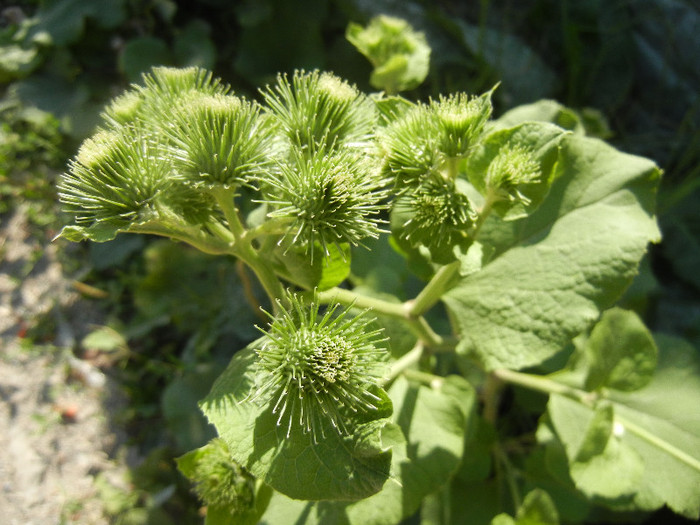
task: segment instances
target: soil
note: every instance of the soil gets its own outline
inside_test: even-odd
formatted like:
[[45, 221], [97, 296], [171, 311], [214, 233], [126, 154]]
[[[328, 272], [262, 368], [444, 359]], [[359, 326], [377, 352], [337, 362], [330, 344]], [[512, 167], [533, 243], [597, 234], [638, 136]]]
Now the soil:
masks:
[[[118, 450], [123, 450], [123, 433], [112, 425], [110, 416], [124, 401], [114, 381], [87, 361], [76, 358], [74, 352], [79, 342], [100, 320], [100, 313], [89, 301], [80, 297], [64, 274], [58, 258], [59, 245], [33, 231], [27, 218], [27, 209], [21, 208], [1, 218], [0, 231], [0, 525], [98, 524], [107, 522], [95, 484], [97, 475], [105, 476], [113, 485], [123, 485], [123, 463], [115, 459]], [[40, 341], [28, 336], [34, 327], [49, 324]]]

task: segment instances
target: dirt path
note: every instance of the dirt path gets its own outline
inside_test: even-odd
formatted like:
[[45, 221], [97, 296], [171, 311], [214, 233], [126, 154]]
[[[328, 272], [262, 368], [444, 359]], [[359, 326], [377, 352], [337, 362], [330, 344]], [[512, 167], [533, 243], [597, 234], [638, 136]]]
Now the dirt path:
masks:
[[[119, 433], [111, 429], [108, 415], [120, 399], [111, 380], [97, 369], [74, 357], [72, 350], [91, 325], [99, 321], [99, 313], [72, 291], [57, 259], [57, 245], [33, 238], [24, 212], [21, 208], [13, 214], [1, 218], [0, 231], [0, 525], [98, 524], [107, 522], [102, 513], [102, 503], [96, 495], [94, 478], [101, 473], [116, 484], [121, 478], [121, 467], [111, 458], [120, 442]], [[23, 337], [27, 328], [48, 315], [56, 328], [46, 342], [32, 345]]]

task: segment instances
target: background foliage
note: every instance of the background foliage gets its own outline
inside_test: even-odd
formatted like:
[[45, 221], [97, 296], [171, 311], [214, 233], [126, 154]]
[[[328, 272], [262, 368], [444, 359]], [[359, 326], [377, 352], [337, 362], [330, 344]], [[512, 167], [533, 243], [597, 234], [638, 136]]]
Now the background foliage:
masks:
[[[92, 131], [102, 105], [153, 65], [200, 66], [213, 70], [238, 92], [255, 98], [257, 87], [272, 81], [277, 72], [298, 68], [331, 70], [369, 93], [371, 65], [344, 37], [349, 22], [364, 23], [380, 12], [404, 18], [425, 34], [432, 51], [428, 80], [404, 95], [416, 100], [454, 91], [482, 93], [499, 81], [503, 82], [494, 95], [496, 117], [518, 105], [548, 97], [579, 111], [585, 125], [588, 116], [605, 115], [609, 126], [595, 131], [621, 150], [652, 158], [666, 171], [658, 197], [663, 243], [654, 247], [622, 304], [637, 311], [652, 330], [678, 335], [700, 348], [700, 162], [700, 36], [700, 8], [690, 0], [527, 0], [464, 2], [451, 1], [327, 0], [276, 1], [270, 0], [177, 2], [169, 0], [29, 0], [6, 3], [0, 24], [0, 214], [7, 214], [21, 199], [32, 202], [32, 218], [39, 229], [57, 231], [62, 219], [55, 214], [53, 179], [81, 140]], [[78, 350], [97, 349], [110, 357], [113, 372], [121, 378], [131, 400], [127, 413], [118, 415], [129, 425], [132, 438], [149, 459], [134, 475], [135, 491], [153, 495], [171, 484], [180, 488], [166, 503], [126, 494], [116, 500], [109, 485], [102, 488], [105, 496], [124, 505], [112, 505], [110, 512], [123, 518], [140, 506], [140, 515], [196, 522], [196, 505], [175, 471], [171, 458], [206, 442], [213, 434], [195, 408], [230, 355], [230, 348], [243, 348], [254, 336], [254, 311], [242, 297], [263, 297], [233, 265], [159, 241], [123, 236], [107, 244], [87, 246], [81, 254], [91, 270], [81, 280], [105, 292], [97, 303], [108, 315], [108, 326], [92, 334]], [[402, 275], [379, 276], [368, 273], [367, 280], [402, 280]], [[567, 114], [558, 115], [565, 125]]]

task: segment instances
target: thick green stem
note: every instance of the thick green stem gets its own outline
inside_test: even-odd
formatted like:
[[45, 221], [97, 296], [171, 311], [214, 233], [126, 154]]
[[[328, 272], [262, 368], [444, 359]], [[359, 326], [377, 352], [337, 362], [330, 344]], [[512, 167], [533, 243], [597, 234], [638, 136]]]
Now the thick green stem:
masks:
[[399, 358], [391, 365], [389, 373], [383, 384], [386, 385], [408, 369], [418, 363], [423, 355], [424, 349], [423, 344], [419, 342], [414, 348]]
[[348, 306], [353, 306], [365, 309], [370, 309], [374, 312], [387, 316], [402, 319], [407, 318], [407, 313], [403, 303], [396, 303], [364, 295], [358, 294], [350, 290], [335, 287], [318, 293], [319, 302], [324, 303], [336, 302]]
[[234, 189], [215, 188], [211, 192], [217, 202], [218, 205], [224, 214], [230, 230], [234, 236], [235, 242], [239, 242], [245, 233], [245, 229], [240, 219], [239, 214], [234, 202], [235, 193]]
[[447, 172], [449, 180], [453, 182], [457, 179], [460, 157], [448, 157], [447, 160]]
[[453, 277], [458, 273], [460, 266], [460, 261], [455, 261], [440, 268], [414, 300], [410, 301], [409, 315], [416, 317], [421, 316], [439, 301], [446, 290]]
[[596, 394], [588, 392], [556, 382], [550, 379], [535, 375], [518, 372], [506, 369], [499, 369], [492, 372], [495, 377], [503, 381], [547, 394], [556, 394], [563, 395], [576, 400], [587, 406], [592, 406], [597, 398]]
[[188, 232], [174, 230], [163, 226], [157, 223], [144, 223], [146, 224], [133, 225], [129, 228], [129, 232], [156, 235], [169, 238], [186, 243], [199, 250], [205, 253], [215, 255], [221, 255], [230, 253], [230, 246], [226, 243], [219, 240], [200, 231], [196, 234], [192, 234]]
[[258, 278], [270, 300], [274, 312], [276, 313], [279, 308], [276, 300], [284, 298], [284, 289], [276, 274], [270, 266], [256, 251], [253, 247], [250, 239], [246, 237], [246, 231], [240, 219], [234, 200], [235, 191], [221, 188], [212, 190], [213, 195], [224, 214], [230, 230], [234, 237], [234, 241], [231, 247], [230, 253], [238, 257], [251, 268]]
[[336, 302], [348, 306], [369, 309], [378, 314], [398, 319], [404, 322], [414, 335], [428, 347], [443, 350], [448, 346], [444, 338], [435, 332], [424, 318], [412, 316], [409, 311], [410, 303], [396, 303], [356, 293], [350, 290], [338, 288], [334, 288], [318, 293], [318, 298], [321, 303], [327, 303]]
[[[505, 369], [500, 369], [493, 372], [493, 375], [504, 381], [527, 388], [549, 394], [560, 394], [574, 399], [592, 408], [597, 398], [595, 394], [571, 387], [543, 377], [513, 371]], [[700, 461], [679, 449], [621, 415], [615, 414], [615, 421], [623, 426], [625, 430], [630, 432], [642, 439], [700, 472]]]

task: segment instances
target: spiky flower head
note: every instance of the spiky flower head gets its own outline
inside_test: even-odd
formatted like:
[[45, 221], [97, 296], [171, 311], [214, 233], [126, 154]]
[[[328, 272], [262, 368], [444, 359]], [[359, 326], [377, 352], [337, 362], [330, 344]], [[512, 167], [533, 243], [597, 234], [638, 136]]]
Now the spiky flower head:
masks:
[[454, 158], [466, 156], [471, 148], [477, 143], [482, 133], [485, 124], [491, 116], [492, 111], [491, 96], [491, 91], [479, 97], [470, 97], [464, 93], [453, 94], [448, 97], [440, 96], [437, 101], [433, 100], [430, 104], [430, 109], [435, 117], [438, 134], [439, 149], [445, 156]]
[[325, 429], [331, 427], [341, 435], [348, 433], [348, 420], [355, 414], [376, 410], [379, 397], [372, 392], [383, 375], [387, 353], [379, 347], [381, 330], [372, 329], [370, 325], [373, 320], [367, 317], [365, 312], [353, 317], [348, 310], [338, 311], [338, 305], [330, 305], [323, 314], [316, 299], [309, 305], [304, 305], [298, 296], [289, 294], [289, 308], [278, 302], [281, 314], [274, 318], [257, 352], [259, 381], [255, 397], [271, 404], [273, 413], [277, 416], [277, 425], [286, 429], [287, 436], [298, 427], [305, 433], [311, 433], [315, 441], [325, 437]]
[[194, 485], [194, 490], [201, 499], [209, 506], [223, 508], [232, 513], [241, 513], [251, 509], [254, 505], [255, 495], [255, 481], [254, 477], [234, 461], [226, 444], [221, 438], [215, 438], [204, 447], [198, 450], [197, 460], [192, 469], [190, 476]]
[[403, 223], [405, 237], [409, 240], [422, 240], [431, 239], [442, 242], [457, 232], [462, 235], [466, 235], [467, 230], [472, 226], [476, 216], [469, 199], [465, 194], [458, 192], [455, 184], [446, 182], [440, 183], [432, 182], [427, 183], [407, 199], [401, 200], [400, 206], [406, 206], [410, 211], [410, 218]]
[[107, 126], [112, 128], [127, 124], [137, 123], [143, 127], [158, 127], [161, 123], [168, 122], [173, 108], [178, 104], [181, 99], [191, 93], [195, 93], [212, 95], [217, 94], [226, 94], [230, 90], [229, 86], [221, 83], [219, 79], [214, 78], [212, 72], [196, 67], [179, 68], [163, 67], [155, 67], [149, 72], [144, 74], [142, 85], [132, 85], [130, 89], [123, 94], [115, 98], [102, 114], [103, 119]]
[[357, 145], [366, 142], [371, 133], [375, 118], [373, 106], [365, 95], [361, 94], [356, 88], [340, 78], [330, 73], [296, 71], [293, 75], [291, 83], [286, 75], [279, 75], [275, 86], [263, 90], [263, 96], [273, 116], [278, 122], [293, 145], [304, 147], [314, 147], [322, 143], [332, 148], [339, 147], [343, 144]]
[[378, 214], [384, 207], [381, 202], [385, 195], [384, 184], [377, 174], [375, 165], [369, 157], [361, 156], [351, 150], [329, 151], [322, 147], [311, 151], [299, 148], [292, 148], [290, 161], [280, 164], [278, 171], [264, 181], [270, 187], [265, 201], [275, 209], [268, 216], [286, 219], [289, 223], [289, 235], [293, 235], [293, 244], [302, 243], [311, 254], [317, 241], [328, 254], [327, 245], [347, 243], [356, 245], [368, 237], [377, 238], [380, 232]]
[[59, 197], [66, 211], [74, 216], [77, 224], [84, 224], [106, 221], [116, 224], [126, 224], [148, 211], [157, 195], [173, 183], [171, 165], [164, 157], [162, 148], [139, 130], [132, 127], [125, 127], [114, 131], [101, 131], [84, 142], [75, 158], [69, 165], [69, 172], [63, 175], [58, 183]]
[[228, 188], [248, 184], [271, 164], [274, 146], [268, 118], [260, 114], [259, 107], [255, 104], [231, 95], [216, 94], [206, 95], [197, 93], [183, 98], [180, 104], [175, 108], [172, 125], [165, 132], [175, 148], [173, 155], [177, 167], [187, 182], [195, 186], [222, 186]]
[[531, 184], [537, 183], [541, 175], [540, 166], [530, 150], [520, 145], [507, 145], [502, 147], [489, 165], [485, 177], [485, 183], [486, 191], [496, 200], [515, 202], [520, 202], [524, 204], [529, 204], [530, 200], [522, 191], [522, 187]]
[[417, 105], [378, 133], [383, 159], [382, 174], [395, 180], [396, 190], [402, 193], [413, 189], [421, 184], [431, 177], [437, 175], [443, 161], [435, 139], [436, 135], [435, 120], [425, 105]]
[[401, 197], [395, 203], [392, 218], [392, 230], [399, 240], [415, 248], [423, 246], [429, 249], [432, 262], [445, 264], [454, 260], [454, 247], [470, 245], [469, 230], [474, 224], [477, 216], [470, 200], [466, 194], [458, 190], [458, 185], [452, 181], [428, 181], [412, 194]]

